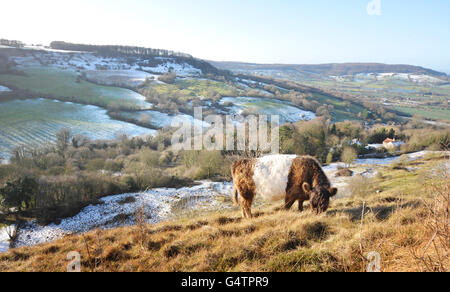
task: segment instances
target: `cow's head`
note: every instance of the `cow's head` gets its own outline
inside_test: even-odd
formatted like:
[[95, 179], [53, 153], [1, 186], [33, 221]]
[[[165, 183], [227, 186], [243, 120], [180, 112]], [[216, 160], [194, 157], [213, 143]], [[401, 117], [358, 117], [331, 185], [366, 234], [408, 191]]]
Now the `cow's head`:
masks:
[[302, 186], [304, 192], [309, 196], [312, 207], [317, 213], [325, 212], [329, 206], [329, 202], [330, 198], [336, 195], [338, 191], [337, 188], [321, 186], [319, 185], [313, 188], [312, 189], [310, 184], [305, 182]]

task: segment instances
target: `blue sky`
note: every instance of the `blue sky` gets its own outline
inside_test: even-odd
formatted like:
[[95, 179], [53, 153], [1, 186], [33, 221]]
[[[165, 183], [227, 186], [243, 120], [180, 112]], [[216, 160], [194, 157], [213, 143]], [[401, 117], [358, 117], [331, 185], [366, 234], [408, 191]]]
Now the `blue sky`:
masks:
[[77, 0], [67, 1], [43, 0], [37, 1], [15, 0], [2, 3], [2, 16], [0, 20], [0, 38], [18, 39], [35, 43], [48, 43], [53, 40], [63, 40], [82, 43], [135, 45], [176, 50], [192, 54], [197, 57], [214, 60], [240, 61], [266, 63], [305, 63], [364, 62], [403, 63], [429, 67], [450, 73], [450, 0], [381, 0], [381, 15], [368, 15], [367, 6], [372, 0], [212, 0]]

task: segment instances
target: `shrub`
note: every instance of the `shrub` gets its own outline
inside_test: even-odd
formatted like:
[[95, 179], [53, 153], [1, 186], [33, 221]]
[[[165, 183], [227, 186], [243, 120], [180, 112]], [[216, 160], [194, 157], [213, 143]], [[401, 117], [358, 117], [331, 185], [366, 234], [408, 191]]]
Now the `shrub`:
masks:
[[156, 152], [158, 151], [149, 150], [145, 149], [147, 150], [142, 151], [140, 155], [140, 158], [143, 163], [148, 167], [159, 167], [160, 165], [160, 153]]
[[172, 161], [174, 157], [174, 153], [171, 151], [166, 151], [162, 153], [159, 159], [159, 165], [164, 166], [168, 166]]
[[96, 171], [104, 169], [105, 163], [104, 159], [93, 159], [95, 160], [90, 160], [86, 165], [86, 170], [92, 171]]
[[177, 76], [175, 73], [168, 73], [170, 74], [165, 74], [158, 77], [158, 80], [165, 83], [172, 84], [174, 83]]
[[120, 172], [123, 168], [124, 167], [123, 162], [121, 162], [109, 159], [109, 160], [106, 161], [104, 165], [104, 169], [113, 172]]
[[221, 174], [222, 167], [224, 164], [224, 160], [220, 152], [221, 151], [204, 151], [200, 153], [198, 161], [198, 170], [196, 174], [194, 179], [208, 179], [213, 177], [213, 176]]
[[331, 152], [329, 152], [326, 159], [326, 164], [331, 164], [333, 161], [333, 153]]
[[338, 170], [335, 176], [338, 177], [349, 177], [353, 176], [353, 171], [349, 170], [351, 169], [346, 168], [342, 168]]
[[357, 157], [357, 153], [355, 149], [351, 147], [346, 147], [343, 151], [341, 155], [341, 161], [345, 163], [349, 166], [355, 161]]
[[371, 193], [373, 191], [371, 181], [370, 179], [360, 175], [358, 175], [352, 178], [351, 178], [348, 184], [348, 187], [352, 195], [352, 196], [359, 197], [365, 197]]

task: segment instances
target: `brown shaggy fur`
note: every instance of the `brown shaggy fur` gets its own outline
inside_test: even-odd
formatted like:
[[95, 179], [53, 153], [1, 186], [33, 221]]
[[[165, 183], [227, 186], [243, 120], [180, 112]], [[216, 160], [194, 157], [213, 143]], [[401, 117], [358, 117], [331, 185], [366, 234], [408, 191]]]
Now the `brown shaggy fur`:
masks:
[[[334, 196], [337, 192], [337, 188], [332, 188], [329, 180], [317, 160], [312, 157], [306, 156], [294, 158], [289, 175], [284, 206], [286, 210], [290, 209], [297, 200], [299, 204], [299, 211], [303, 211], [303, 205], [304, 201], [311, 200], [312, 207], [317, 213], [325, 211], [328, 207], [330, 197]], [[256, 195], [255, 191], [256, 187], [253, 178], [256, 159], [244, 159], [234, 163], [232, 167], [233, 183], [234, 183], [233, 196], [235, 204], [239, 204], [239, 193], [242, 199], [242, 203], [243, 217], [252, 218], [251, 206]]]
[[254, 172], [254, 168], [256, 163], [256, 159], [244, 159], [239, 161], [234, 162], [232, 166], [232, 172], [234, 188], [233, 189], [233, 196], [234, 202], [237, 206], [239, 203], [239, 193], [243, 200], [242, 203], [242, 207], [243, 217], [252, 218], [251, 208], [255, 195], [256, 186], [253, 179]]
[[326, 175], [322, 169], [319, 163], [315, 158], [308, 156], [297, 157], [293, 162], [289, 176], [286, 193], [285, 206], [286, 209], [290, 209], [295, 202], [299, 201], [299, 211], [303, 211], [303, 202], [311, 199], [310, 194], [311, 193], [304, 189], [307, 187], [306, 183], [313, 189], [318, 186], [330, 188], [330, 183]]

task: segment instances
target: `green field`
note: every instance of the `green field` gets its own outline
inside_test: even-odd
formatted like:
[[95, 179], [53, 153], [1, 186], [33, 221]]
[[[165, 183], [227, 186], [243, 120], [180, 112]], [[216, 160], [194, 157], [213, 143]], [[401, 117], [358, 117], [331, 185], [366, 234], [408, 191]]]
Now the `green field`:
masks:
[[420, 116], [427, 119], [438, 120], [450, 120], [450, 110], [441, 108], [433, 107], [424, 108], [422, 107], [410, 107], [396, 106], [395, 109], [400, 112], [414, 116], [415, 115]]
[[344, 101], [333, 97], [320, 94], [314, 94], [314, 99], [317, 100], [320, 104], [330, 105], [334, 106], [334, 110], [331, 113], [335, 121], [354, 120], [358, 119], [354, 115], [364, 111], [363, 107], [356, 104], [350, 103], [348, 104]]
[[[175, 96], [182, 100], [191, 100], [197, 98], [203, 98], [210, 99], [216, 96], [228, 97], [247, 96], [254, 96], [247, 94], [251, 91], [241, 90], [225, 83], [211, 80], [198, 79], [179, 79], [173, 84], [153, 84], [149, 86], [159, 94], [166, 94], [170, 96]], [[339, 99], [319, 94], [315, 94], [314, 99], [322, 104], [333, 105], [334, 109], [332, 113], [333, 118], [340, 121], [347, 120], [352, 120], [356, 119], [356, 115], [364, 110], [364, 108], [355, 104], [350, 104], [349, 113], [347, 105], [345, 102]]]
[[209, 99], [217, 95], [224, 96], [234, 96], [238, 95], [243, 92], [225, 83], [211, 80], [197, 79], [177, 79], [174, 84], [152, 84], [151, 88], [160, 94], [165, 94], [174, 96], [178, 96], [184, 100], [189, 100], [198, 97], [203, 97]]
[[[302, 83], [306, 85], [343, 93], [356, 97], [362, 103], [366, 102], [384, 104], [388, 107], [392, 107], [396, 110], [405, 114], [413, 115], [417, 115], [427, 119], [435, 119], [450, 120], [450, 110], [438, 106], [446, 99], [450, 101], [450, 87], [447, 85], [436, 86], [421, 84], [405, 80], [385, 79], [387, 80], [364, 80], [360, 81], [352, 80], [332, 81], [334, 80], [307, 81]], [[345, 110], [338, 104], [337, 107], [335, 102], [331, 102], [335, 107], [335, 118], [341, 118], [346, 115]], [[353, 107], [350, 112], [361, 111]], [[320, 99], [319, 103], [325, 103], [325, 99]]]
[[130, 109], [146, 109], [150, 107], [143, 96], [130, 90], [121, 88], [97, 85], [92, 83], [81, 80], [77, 81], [77, 76], [76, 72], [64, 71], [41, 67], [37, 68], [27, 68], [23, 70], [27, 76], [0, 74], [0, 84], [10, 87], [21, 89], [25, 89], [44, 96], [44, 97], [63, 98], [70, 101], [101, 106], [106, 108], [119, 107]]

